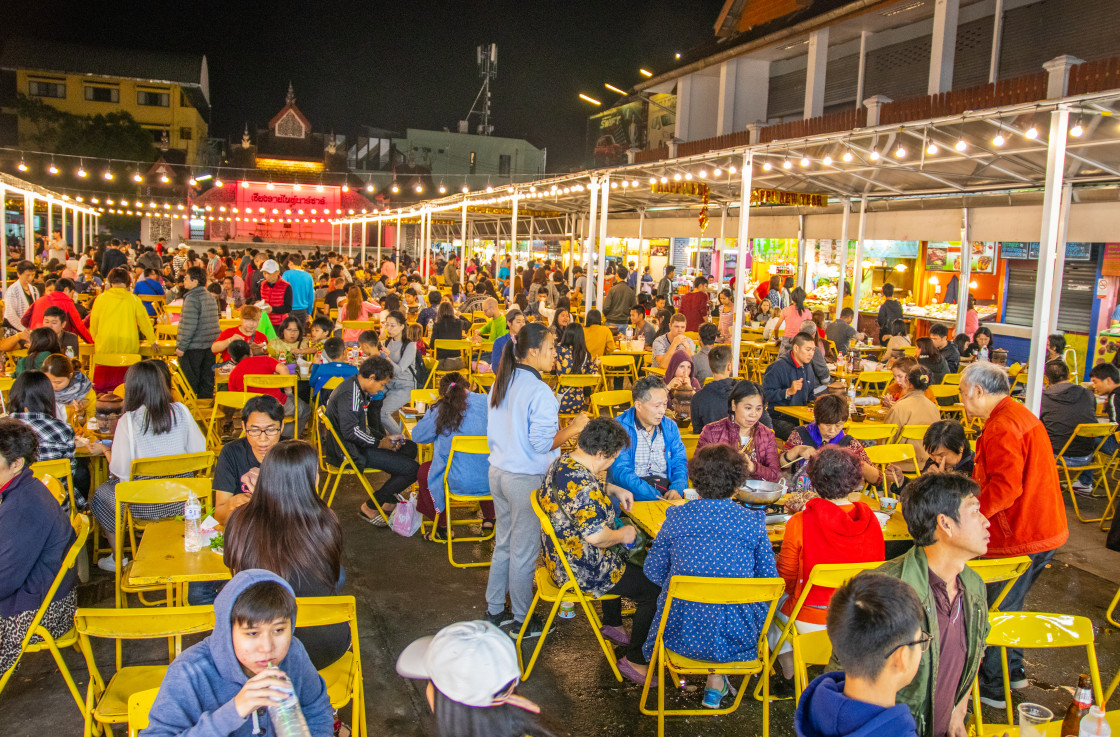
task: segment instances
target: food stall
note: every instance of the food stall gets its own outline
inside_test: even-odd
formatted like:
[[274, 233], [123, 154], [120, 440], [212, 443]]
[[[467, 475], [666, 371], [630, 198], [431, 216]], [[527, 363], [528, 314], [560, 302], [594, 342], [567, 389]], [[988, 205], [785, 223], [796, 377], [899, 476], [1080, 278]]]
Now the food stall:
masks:
[[861, 298], [858, 311], [858, 330], [876, 339], [879, 333], [877, 320], [879, 309], [883, 302], [882, 287], [889, 282], [894, 286], [894, 298], [899, 300], [904, 306], [915, 303], [915, 286], [920, 276], [921, 241], [865, 240], [863, 248]]
[[[959, 287], [962, 258], [962, 247], [960, 241], [929, 241], [924, 243], [924, 272], [918, 280], [916, 297], [913, 304], [904, 306], [904, 314], [916, 318], [913, 335], [920, 337], [928, 334], [933, 323], [940, 322], [948, 325], [952, 334], [955, 327], [958, 311], [958, 302], [967, 302], [960, 297], [966, 292]], [[999, 315], [999, 305], [1002, 294], [1003, 271], [997, 253], [998, 243], [974, 241], [969, 245], [970, 265], [968, 292], [974, 297], [980, 322], [997, 322]]]

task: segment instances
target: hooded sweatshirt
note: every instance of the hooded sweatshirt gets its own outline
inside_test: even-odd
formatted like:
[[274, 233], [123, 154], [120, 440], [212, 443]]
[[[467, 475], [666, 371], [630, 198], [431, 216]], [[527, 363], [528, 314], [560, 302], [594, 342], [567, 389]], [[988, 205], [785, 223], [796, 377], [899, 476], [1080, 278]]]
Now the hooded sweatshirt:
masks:
[[[201, 642], [187, 649], [169, 666], [149, 717], [149, 727], [142, 731], [143, 737], [161, 737], [175, 735], [187, 737], [250, 737], [253, 731], [253, 717], [243, 718], [237, 713], [234, 699], [249, 678], [244, 672], [234, 652], [230, 616], [235, 601], [250, 586], [265, 581], [275, 581], [291, 591], [291, 587], [279, 576], [261, 569], [250, 569], [237, 574], [222, 590], [214, 601], [215, 625], [212, 634]], [[301, 642], [293, 637], [286, 657], [276, 666], [290, 678], [312, 737], [327, 737], [333, 733], [333, 714], [324, 681], [315, 670]], [[266, 735], [275, 735], [266, 710], [258, 710], [257, 721]]]
[[800, 737], [916, 737], [916, 725], [908, 707], [902, 703], [887, 708], [849, 698], [843, 694], [845, 675], [841, 672], [825, 673], [811, 682], [804, 691], [795, 713], [795, 732]]
[[90, 331], [93, 336], [97, 353], [128, 354], [139, 354], [138, 329], [148, 341], [155, 341], [155, 336], [152, 322], [141, 300], [123, 287], [113, 287], [105, 291], [95, 299], [90, 316]]
[[[1061, 382], [1044, 388], [1039, 417], [1049, 436], [1055, 454], [1060, 452], [1079, 424], [1092, 424], [1096, 422], [1094, 397], [1090, 391], [1084, 387], [1070, 382]], [[1096, 444], [1092, 438], [1079, 438], [1070, 445], [1065, 455], [1072, 457], [1087, 456], [1093, 452]]]

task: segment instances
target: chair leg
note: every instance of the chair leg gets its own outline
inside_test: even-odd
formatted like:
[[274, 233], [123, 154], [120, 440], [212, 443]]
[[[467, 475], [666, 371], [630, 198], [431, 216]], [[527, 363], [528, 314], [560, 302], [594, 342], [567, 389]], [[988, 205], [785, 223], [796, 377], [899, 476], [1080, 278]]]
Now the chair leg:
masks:
[[83, 710], [84, 706], [83, 700], [70, 672], [54, 640], [49, 634], [44, 631], [41, 635], [45, 641], [58, 668], [80, 712]]
[[[544, 639], [544, 632], [535, 647], [527, 668], [524, 663], [522, 646], [523, 640], [529, 624], [530, 619], [535, 612], [535, 608], [541, 599], [539, 591], [535, 594], [516, 639], [516, 647], [519, 665], [522, 669], [522, 680], [526, 680], [530, 673], [534, 664], [541, 645]], [[557, 602], [561, 601], [562, 596], [557, 598]]]
[[623, 678], [617, 667], [617, 661], [613, 649], [605, 639], [600, 629], [598, 616], [595, 613], [592, 605], [585, 597], [581, 596], [580, 601], [594, 634], [600, 645], [605, 655], [615, 677], [618, 682], [622, 682]]

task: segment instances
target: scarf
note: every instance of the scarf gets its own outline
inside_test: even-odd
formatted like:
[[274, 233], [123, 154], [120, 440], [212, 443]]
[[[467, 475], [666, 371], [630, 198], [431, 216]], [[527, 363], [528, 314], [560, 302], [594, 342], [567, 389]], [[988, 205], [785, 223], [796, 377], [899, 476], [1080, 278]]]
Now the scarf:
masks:
[[90, 380], [86, 377], [82, 371], [78, 370], [74, 373], [68, 386], [61, 390], [55, 393], [56, 402], [67, 404], [76, 401], [84, 401], [92, 387]]
[[[822, 435], [816, 421], [805, 426], [806, 433], [813, 442], [817, 449], [824, 443]], [[848, 436], [842, 431], [828, 442], [833, 445], [840, 445], [843, 440]]]

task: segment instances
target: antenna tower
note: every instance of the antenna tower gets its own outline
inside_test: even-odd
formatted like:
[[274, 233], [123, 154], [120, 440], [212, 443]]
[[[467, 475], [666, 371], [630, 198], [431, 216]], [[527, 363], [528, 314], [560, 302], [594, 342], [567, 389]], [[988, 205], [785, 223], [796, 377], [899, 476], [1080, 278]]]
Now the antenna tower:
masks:
[[495, 43], [476, 47], [476, 52], [479, 75], [482, 80], [482, 86], [467, 117], [459, 123], [459, 133], [465, 133], [470, 132], [470, 121], [473, 116], [478, 116], [480, 122], [475, 131], [479, 135], [492, 135], [493, 127], [490, 122], [491, 106], [491, 96], [490, 85], [497, 75], [497, 47]]

